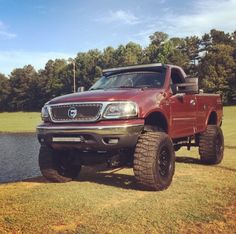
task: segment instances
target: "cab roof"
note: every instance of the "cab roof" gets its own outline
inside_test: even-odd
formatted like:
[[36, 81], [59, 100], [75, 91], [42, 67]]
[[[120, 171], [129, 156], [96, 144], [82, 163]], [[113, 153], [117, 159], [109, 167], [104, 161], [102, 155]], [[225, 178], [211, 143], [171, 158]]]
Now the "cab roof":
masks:
[[153, 64], [136, 65], [131, 66], [121, 67], [106, 69], [103, 70], [103, 75], [107, 75], [115, 73], [123, 72], [128, 71], [132, 71], [136, 70], [137, 71], [144, 70], [144, 69], [156, 71], [154, 70], [160, 70], [160, 68], [162, 68], [166, 67], [166, 65], [159, 63], [155, 63]]
[[162, 68], [166, 69], [167, 67], [172, 68], [179, 69], [180, 71], [183, 75], [185, 77], [186, 75], [181, 67], [174, 65], [170, 64], [154, 63], [152, 64], [134, 65], [131, 66], [119, 67], [114, 68], [106, 69], [103, 70], [103, 75], [109, 75], [118, 73], [122, 72], [139, 71], [144, 71], [142, 70], [151, 71], [161, 71]]

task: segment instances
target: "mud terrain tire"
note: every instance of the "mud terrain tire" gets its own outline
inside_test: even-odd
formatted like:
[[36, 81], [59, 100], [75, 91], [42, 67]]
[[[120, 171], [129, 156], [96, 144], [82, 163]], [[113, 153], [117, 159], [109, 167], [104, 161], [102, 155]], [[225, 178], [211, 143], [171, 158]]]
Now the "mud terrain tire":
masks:
[[215, 125], [208, 125], [206, 131], [201, 134], [199, 138], [199, 151], [201, 162], [205, 164], [218, 164], [222, 161], [223, 157], [224, 149], [224, 139], [222, 131], [220, 127]]
[[61, 151], [56, 151], [46, 146], [41, 146], [39, 153], [39, 165], [42, 175], [47, 179], [52, 182], [68, 182], [76, 178], [78, 175], [81, 169], [81, 165], [77, 165], [73, 164], [73, 161], [71, 155], [67, 152], [68, 153]]
[[175, 154], [172, 142], [170, 138], [166, 133], [162, 132], [144, 132], [139, 138], [135, 149], [134, 158], [134, 173], [137, 180], [140, 185], [145, 189], [157, 191], [166, 189], [171, 184], [175, 169]]

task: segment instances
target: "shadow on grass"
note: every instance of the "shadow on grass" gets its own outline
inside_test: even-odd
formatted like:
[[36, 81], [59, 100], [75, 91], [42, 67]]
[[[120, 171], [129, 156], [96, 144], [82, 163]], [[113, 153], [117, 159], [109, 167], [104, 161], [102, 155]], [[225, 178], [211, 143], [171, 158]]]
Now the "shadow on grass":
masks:
[[30, 178], [22, 180], [22, 182], [26, 182], [41, 183], [50, 183], [45, 177], [41, 176], [37, 176], [37, 177]]
[[114, 170], [107, 172], [103, 171], [102, 173], [100, 172], [89, 173], [87, 172], [81, 173], [78, 180], [80, 182], [91, 182], [104, 185], [121, 188], [125, 189], [140, 190], [140, 188], [138, 188], [134, 175], [130, 175], [117, 173], [119, 171], [123, 169], [124, 168], [118, 168]]
[[176, 162], [180, 163], [195, 164], [202, 164], [200, 160], [200, 159], [193, 158], [188, 156], [183, 156], [179, 157], [176, 157]]
[[[143, 190], [143, 188], [139, 187], [137, 183], [136, 182], [134, 175], [129, 175], [121, 173], [118, 173], [124, 169], [124, 167], [113, 169], [105, 167], [107, 166], [101, 165], [96, 165], [98, 166], [88, 167], [83, 167], [78, 179], [75, 181], [80, 182], [89, 182], [103, 185], [115, 187], [132, 190]], [[205, 165], [201, 163], [200, 159], [192, 158], [188, 156], [183, 156], [179, 157], [176, 157], [176, 162], [180, 163], [193, 164], [212, 167], [229, 171], [236, 172], [236, 169], [223, 166], [219, 165]], [[47, 183], [51, 183], [43, 177], [34, 177], [36, 178], [32, 178], [24, 180], [22, 181], [24, 182]]]
[[236, 149], [236, 146], [227, 145], [223, 146], [228, 149]]
[[234, 172], [236, 172], [236, 169], [235, 168], [231, 168], [219, 165], [216, 165], [213, 167], [217, 168], [229, 171]]
[[0, 184], [4, 184], [4, 185], [16, 183], [22, 182], [26, 182], [39, 183], [50, 183], [47, 179], [42, 176], [36, 176], [38, 177], [34, 177], [21, 180], [8, 181], [4, 182], [0, 182]]
[[212, 167], [225, 170], [229, 171], [236, 172], [236, 169], [235, 168], [231, 168], [229, 167], [223, 166], [220, 164], [210, 165], [212, 164], [203, 164], [200, 159], [192, 158], [188, 156], [182, 156], [180, 157], [176, 157], [176, 162], [181, 163], [192, 164], [196, 164], [208, 167]]
[[[89, 167], [84, 167], [81, 172], [77, 180], [74, 181], [81, 182], [90, 182], [98, 184], [126, 189], [137, 190], [142, 190], [137, 185], [134, 175], [130, 175], [118, 173], [118, 172], [123, 170], [125, 168], [124, 167], [113, 169], [103, 167], [105, 166], [98, 165], [97, 166]], [[43, 183], [53, 183], [41, 176], [37, 177], [36, 177], [23, 180], [22, 182]]]

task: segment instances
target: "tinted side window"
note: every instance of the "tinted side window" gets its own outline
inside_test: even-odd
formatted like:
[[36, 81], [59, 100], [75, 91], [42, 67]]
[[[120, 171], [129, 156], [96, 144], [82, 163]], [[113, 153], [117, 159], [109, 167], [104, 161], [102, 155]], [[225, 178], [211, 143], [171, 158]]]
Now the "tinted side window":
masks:
[[171, 78], [172, 84], [184, 83], [182, 82], [184, 82], [184, 78], [182, 76], [179, 70], [175, 69], [172, 69], [171, 72]]

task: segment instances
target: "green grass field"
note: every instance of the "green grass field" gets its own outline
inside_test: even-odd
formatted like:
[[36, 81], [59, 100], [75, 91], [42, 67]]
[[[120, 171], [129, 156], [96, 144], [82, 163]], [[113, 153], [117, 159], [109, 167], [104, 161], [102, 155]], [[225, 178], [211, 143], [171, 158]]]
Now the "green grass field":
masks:
[[0, 132], [8, 132], [12, 133], [27, 132], [35, 132], [36, 128], [36, 125], [40, 123], [41, 121], [41, 117], [39, 112], [16, 112], [8, 113], [4, 112], [6, 113], [0, 113], [0, 124], [1, 122], [0, 128]]
[[96, 170], [88, 167], [83, 169], [79, 180], [64, 184], [47, 183], [43, 178], [34, 178], [27, 181], [0, 185], [0, 233], [120, 233], [235, 233], [236, 227], [236, 128], [235, 124], [236, 116], [236, 107], [226, 107], [223, 125], [223, 130], [225, 137], [225, 153], [223, 162], [215, 166], [206, 166], [199, 164], [197, 149], [189, 151], [184, 149], [177, 152], [176, 172], [172, 184], [167, 190], [160, 192], [152, 192], [142, 191], [137, 189], [131, 167], [114, 170]]

